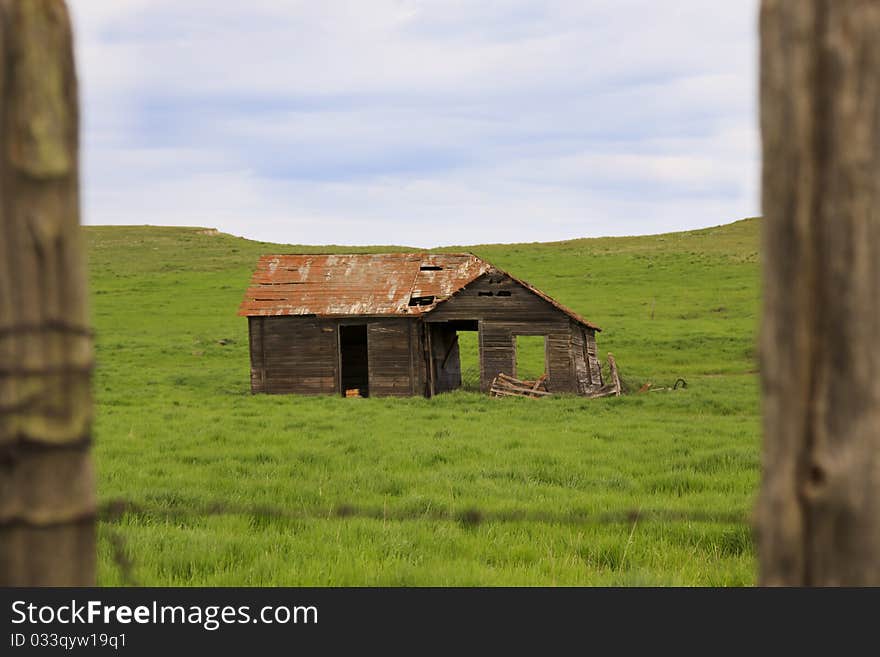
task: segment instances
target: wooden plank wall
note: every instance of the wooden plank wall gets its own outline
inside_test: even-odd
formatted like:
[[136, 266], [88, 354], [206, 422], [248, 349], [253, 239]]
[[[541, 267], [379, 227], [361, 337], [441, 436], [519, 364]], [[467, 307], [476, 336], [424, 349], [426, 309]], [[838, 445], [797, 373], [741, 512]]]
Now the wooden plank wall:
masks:
[[470, 320], [549, 322], [569, 322], [570, 317], [543, 299], [506, 276], [490, 273], [473, 282], [446, 301], [438, 305], [425, 319], [430, 322], [461, 319]]
[[591, 381], [595, 387], [603, 387], [603, 381], [601, 371], [601, 364], [598, 357], [595, 331], [590, 329], [586, 329], [573, 323], [573, 330], [578, 327], [582, 330], [585, 343], [585, 347], [587, 358], [587, 363], [590, 373]]
[[413, 371], [413, 394], [431, 397], [429, 378], [430, 374], [429, 369], [430, 358], [429, 351], [429, 329], [422, 321], [413, 320], [410, 327], [412, 348], [411, 355], [414, 360]]
[[578, 393], [577, 379], [574, 370], [573, 358], [572, 337], [568, 321], [564, 324], [558, 322], [553, 329], [548, 330], [546, 347], [547, 353], [547, 391], [552, 392], [559, 392]]
[[[555, 392], [580, 392], [578, 378], [575, 371], [573, 336], [574, 328], [569, 316], [515, 281], [506, 276], [490, 273], [474, 282], [432, 311], [426, 319], [430, 322], [458, 320], [480, 320], [481, 390], [488, 391], [495, 376], [502, 372], [515, 376], [516, 351], [515, 335], [546, 335], [546, 359], [548, 379], [548, 390]], [[575, 323], [578, 335], [583, 336], [582, 327]]]
[[495, 377], [502, 372], [513, 375], [515, 370], [516, 356], [514, 339], [509, 327], [506, 323], [501, 322], [481, 321], [479, 331], [480, 375], [480, 387], [482, 392], [488, 392]]
[[577, 384], [578, 392], [582, 394], [588, 392], [592, 386], [591, 374], [588, 366], [586, 352], [586, 346], [584, 333], [576, 323], [571, 322], [572, 350], [571, 354], [574, 374]]
[[251, 393], [261, 393], [266, 392], [265, 378], [264, 353], [263, 349], [262, 330], [264, 318], [260, 317], [248, 317], [250, 362], [251, 366]]
[[250, 319], [251, 367], [252, 392], [262, 392], [274, 394], [294, 393], [299, 394], [335, 394], [339, 392], [338, 369], [338, 335], [335, 321], [301, 317], [260, 317]]
[[[251, 367], [251, 389], [253, 393], [340, 394], [338, 338], [339, 321], [297, 317], [250, 317], [249, 332]], [[424, 393], [425, 369], [420, 323], [413, 319], [373, 319], [369, 321], [365, 318], [368, 330], [369, 374], [370, 381], [369, 392], [370, 396], [406, 396]]]
[[585, 394], [602, 387], [601, 367], [596, 354], [596, 348], [595, 331], [585, 328], [577, 323], [572, 321], [570, 325], [572, 340], [572, 360], [574, 373], [579, 393]]
[[421, 344], [418, 333], [417, 320], [409, 319], [381, 319], [371, 321], [368, 325], [369, 377], [370, 396], [408, 396], [416, 394], [423, 394], [419, 384], [419, 365], [418, 360], [421, 356]]
[[412, 384], [413, 394], [428, 396], [427, 391], [427, 386], [428, 368], [429, 364], [425, 347], [428, 330], [424, 323], [418, 320], [410, 320], [410, 337], [412, 365]]

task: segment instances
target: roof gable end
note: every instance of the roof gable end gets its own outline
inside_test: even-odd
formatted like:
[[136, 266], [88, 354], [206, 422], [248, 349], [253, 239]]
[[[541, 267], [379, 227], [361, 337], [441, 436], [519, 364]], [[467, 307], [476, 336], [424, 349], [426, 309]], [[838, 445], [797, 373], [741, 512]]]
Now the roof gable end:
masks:
[[[560, 303], [528, 282], [514, 276], [505, 271], [493, 266], [489, 271], [473, 280], [449, 297], [437, 303], [429, 312], [443, 314], [448, 303], [454, 303], [457, 298], [476, 287], [482, 287], [486, 281], [497, 282], [492, 279], [508, 279], [520, 289], [538, 298], [549, 306], [567, 316], [572, 320], [591, 330], [601, 331], [602, 329], [566, 306]], [[510, 296], [510, 289], [502, 289], [494, 292], [488, 289], [476, 293], [482, 296]]]

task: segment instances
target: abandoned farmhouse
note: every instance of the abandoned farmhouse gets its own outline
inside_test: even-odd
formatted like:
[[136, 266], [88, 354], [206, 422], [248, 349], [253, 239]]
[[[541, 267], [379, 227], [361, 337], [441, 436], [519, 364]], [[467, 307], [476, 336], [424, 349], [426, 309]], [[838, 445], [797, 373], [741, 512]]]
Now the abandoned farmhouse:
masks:
[[478, 331], [481, 390], [487, 391], [499, 372], [516, 377], [516, 335], [544, 336], [546, 384], [547, 391], [588, 394], [602, 386], [595, 336], [599, 328], [530, 285], [469, 254], [392, 253], [386, 254], [304, 255], [268, 255], [261, 257], [238, 314], [248, 318], [252, 392], [270, 393], [331, 394], [366, 396], [429, 396], [458, 388], [462, 382], [458, 332]]

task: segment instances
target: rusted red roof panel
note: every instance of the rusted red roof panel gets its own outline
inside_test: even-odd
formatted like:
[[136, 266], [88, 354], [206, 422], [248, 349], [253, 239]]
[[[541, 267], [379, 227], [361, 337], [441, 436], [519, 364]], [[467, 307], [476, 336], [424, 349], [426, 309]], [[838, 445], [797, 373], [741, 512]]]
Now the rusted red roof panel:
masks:
[[[328, 316], [370, 315], [411, 315], [423, 313], [490, 269], [489, 264], [470, 254], [391, 253], [385, 254], [296, 255], [268, 255], [261, 257], [238, 314], [244, 316], [305, 315]], [[420, 305], [411, 305], [413, 299], [421, 299]]]

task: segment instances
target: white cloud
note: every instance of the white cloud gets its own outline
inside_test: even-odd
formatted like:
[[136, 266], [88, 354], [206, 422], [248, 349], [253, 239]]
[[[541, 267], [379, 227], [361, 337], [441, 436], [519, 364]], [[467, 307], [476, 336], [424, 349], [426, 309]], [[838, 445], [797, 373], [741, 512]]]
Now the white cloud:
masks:
[[717, 224], [757, 213], [758, 144], [755, 123], [755, 3], [651, 2], [646, 0], [584, 1], [393, 0], [306, 2], [260, 1], [245, 3], [198, 0], [72, 0], [84, 101], [85, 220], [89, 223], [205, 224], [248, 237], [298, 243], [405, 243], [420, 246], [654, 232]]

